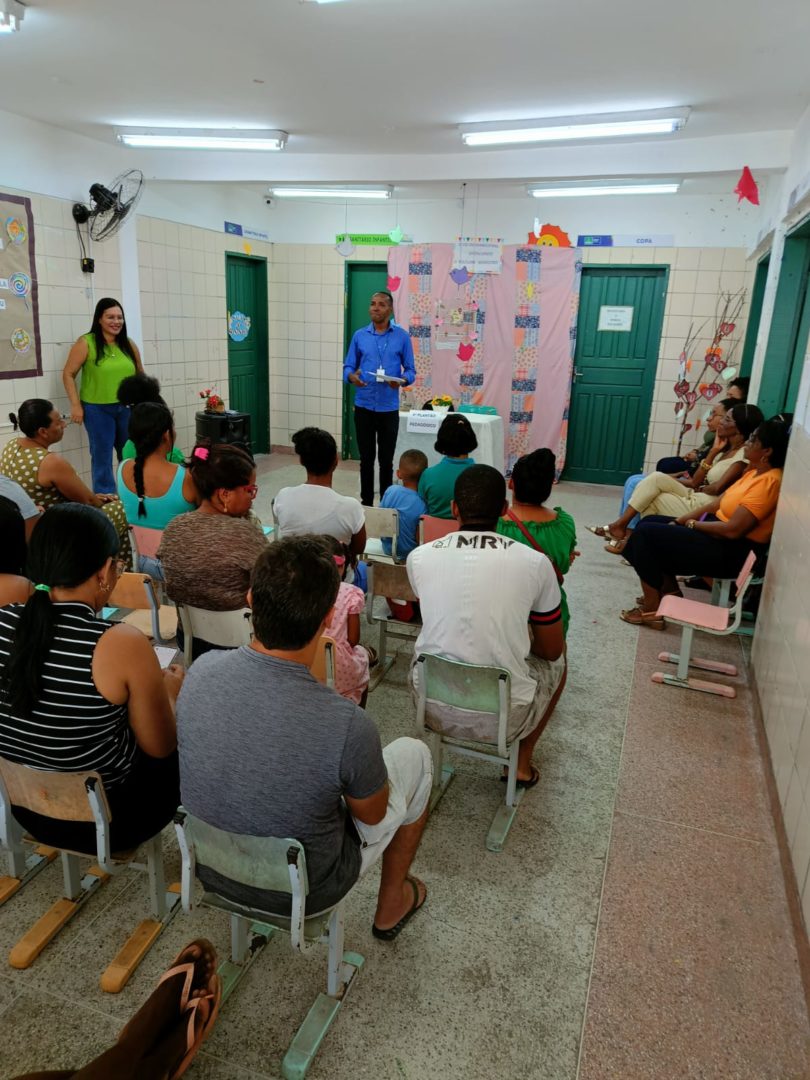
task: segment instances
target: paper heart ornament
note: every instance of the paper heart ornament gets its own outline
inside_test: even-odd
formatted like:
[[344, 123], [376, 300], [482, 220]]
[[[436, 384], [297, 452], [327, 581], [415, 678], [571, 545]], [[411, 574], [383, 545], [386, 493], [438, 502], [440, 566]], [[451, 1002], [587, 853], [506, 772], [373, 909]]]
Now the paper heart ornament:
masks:
[[394, 229], [390, 231], [388, 235], [390, 240], [394, 244], [399, 244], [402, 240], [404, 236], [403, 230], [397, 225]]
[[735, 325], [732, 321], [732, 323], [721, 323], [718, 332], [719, 336], [727, 336], [734, 332]]
[[456, 284], [460, 286], [466, 284], [470, 279], [472, 275], [468, 271], [466, 267], [462, 267], [450, 271], [451, 280]]
[[719, 373], [725, 369], [727, 365], [727, 361], [717, 354], [711, 354], [707, 353], [706, 358], [707, 364], [714, 370]]
[[471, 359], [475, 351], [475, 346], [471, 344], [461, 343], [459, 346], [457, 354], [458, 359], [465, 362]]
[[401, 284], [401, 278], [398, 276], [393, 276], [389, 275], [387, 278], [387, 286], [389, 291], [393, 292], [397, 291]]
[[689, 383], [685, 380], [681, 380], [675, 384], [674, 391], [679, 398], [683, 398], [689, 390]]
[[701, 393], [704, 398], [709, 401], [712, 401], [723, 389], [721, 384], [715, 382], [709, 385], [705, 385], [701, 386]]
[[680, 414], [685, 408], [685, 403], [682, 401], [677, 401], [674, 406], [674, 411], [676, 415]]
[[683, 425], [682, 432], [684, 434], [692, 429], [692, 424], [690, 423], [686, 423], [688, 424]]
[[687, 410], [691, 410], [694, 406], [697, 400], [697, 393], [694, 391], [689, 391], [685, 396], [685, 401], [687, 406]]
[[347, 258], [355, 251], [355, 246], [348, 236], [346, 236], [337, 244], [335, 249], [340, 256]]

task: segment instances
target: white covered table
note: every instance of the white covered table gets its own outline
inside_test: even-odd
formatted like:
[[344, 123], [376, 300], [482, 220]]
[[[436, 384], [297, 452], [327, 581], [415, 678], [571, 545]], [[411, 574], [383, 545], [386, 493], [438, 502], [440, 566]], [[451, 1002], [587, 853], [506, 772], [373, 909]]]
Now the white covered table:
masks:
[[[478, 441], [478, 447], [471, 455], [477, 464], [493, 465], [502, 475], [504, 471], [504, 431], [502, 418], [497, 415], [487, 414], [465, 413], [466, 418], [470, 421]], [[436, 434], [407, 432], [408, 412], [399, 412], [399, 428], [394, 460], [395, 471], [401, 454], [410, 449], [418, 449], [425, 453], [431, 466], [438, 463], [442, 457], [434, 449]]]

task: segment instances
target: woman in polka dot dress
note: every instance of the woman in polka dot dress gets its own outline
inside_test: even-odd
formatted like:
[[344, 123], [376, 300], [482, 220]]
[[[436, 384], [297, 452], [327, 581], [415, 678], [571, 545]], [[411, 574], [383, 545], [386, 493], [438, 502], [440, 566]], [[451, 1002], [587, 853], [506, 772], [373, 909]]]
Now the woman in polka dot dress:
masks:
[[115, 495], [94, 493], [88, 489], [69, 462], [59, 454], [50, 452], [50, 447], [62, 440], [66, 423], [52, 403], [45, 399], [28, 399], [20, 407], [17, 415], [10, 413], [9, 418], [15, 430], [20, 429], [23, 436], [9, 440], [0, 455], [0, 472], [20, 485], [36, 505], [45, 509], [58, 503], [73, 502], [97, 507], [109, 518], [116, 529], [120, 541], [119, 556], [131, 569], [131, 551], [127, 521], [122, 504]]

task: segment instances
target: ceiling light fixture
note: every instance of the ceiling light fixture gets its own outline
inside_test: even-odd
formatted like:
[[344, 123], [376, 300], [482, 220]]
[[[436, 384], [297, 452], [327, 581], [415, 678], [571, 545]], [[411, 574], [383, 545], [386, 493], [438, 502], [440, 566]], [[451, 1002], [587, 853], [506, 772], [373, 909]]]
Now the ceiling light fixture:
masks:
[[17, 0], [0, 0], [0, 34], [6, 34], [19, 31], [20, 25], [23, 20], [25, 12], [25, 5]]
[[465, 145], [472, 147], [483, 147], [507, 144], [524, 144], [536, 142], [551, 142], [671, 134], [681, 129], [689, 117], [689, 109], [668, 109], [642, 112], [550, 118], [511, 122], [505, 121], [461, 126], [459, 130]]
[[120, 128], [115, 130], [117, 139], [126, 146], [134, 148], [185, 149], [238, 151], [279, 151], [284, 149], [289, 134], [278, 130], [254, 129], [239, 130], [233, 129], [176, 129]]
[[536, 198], [583, 197], [589, 196], [593, 197], [619, 195], [674, 194], [679, 191], [680, 181], [675, 181], [640, 183], [603, 181], [594, 183], [535, 187], [530, 187], [527, 193]]
[[273, 187], [268, 191], [273, 197], [282, 198], [306, 198], [316, 199], [327, 198], [341, 200], [354, 199], [377, 200], [391, 199], [392, 191], [390, 187], [380, 188], [347, 188]]

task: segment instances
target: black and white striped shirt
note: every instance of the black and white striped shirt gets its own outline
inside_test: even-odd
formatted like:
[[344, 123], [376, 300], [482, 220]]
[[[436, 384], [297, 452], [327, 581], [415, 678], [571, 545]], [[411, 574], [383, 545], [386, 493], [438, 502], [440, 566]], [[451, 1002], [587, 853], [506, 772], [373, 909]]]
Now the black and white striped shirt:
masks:
[[[92, 659], [98, 639], [113, 624], [98, 618], [87, 604], [71, 602], [54, 604], [56, 627], [53, 643], [44, 664], [41, 696], [29, 719], [21, 718], [10, 711], [5, 693], [0, 689], [0, 756], [41, 770], [66, 772], [99, 771], [106, 788], [113, 788], [125, 779], [138, 757], [139, 750], [128, 720], [127, 706], [113, 704], [100, 694], [92, 679]], [[5, 666], [24, 605], [14, 604], [0, 609], [0, 666]]]

